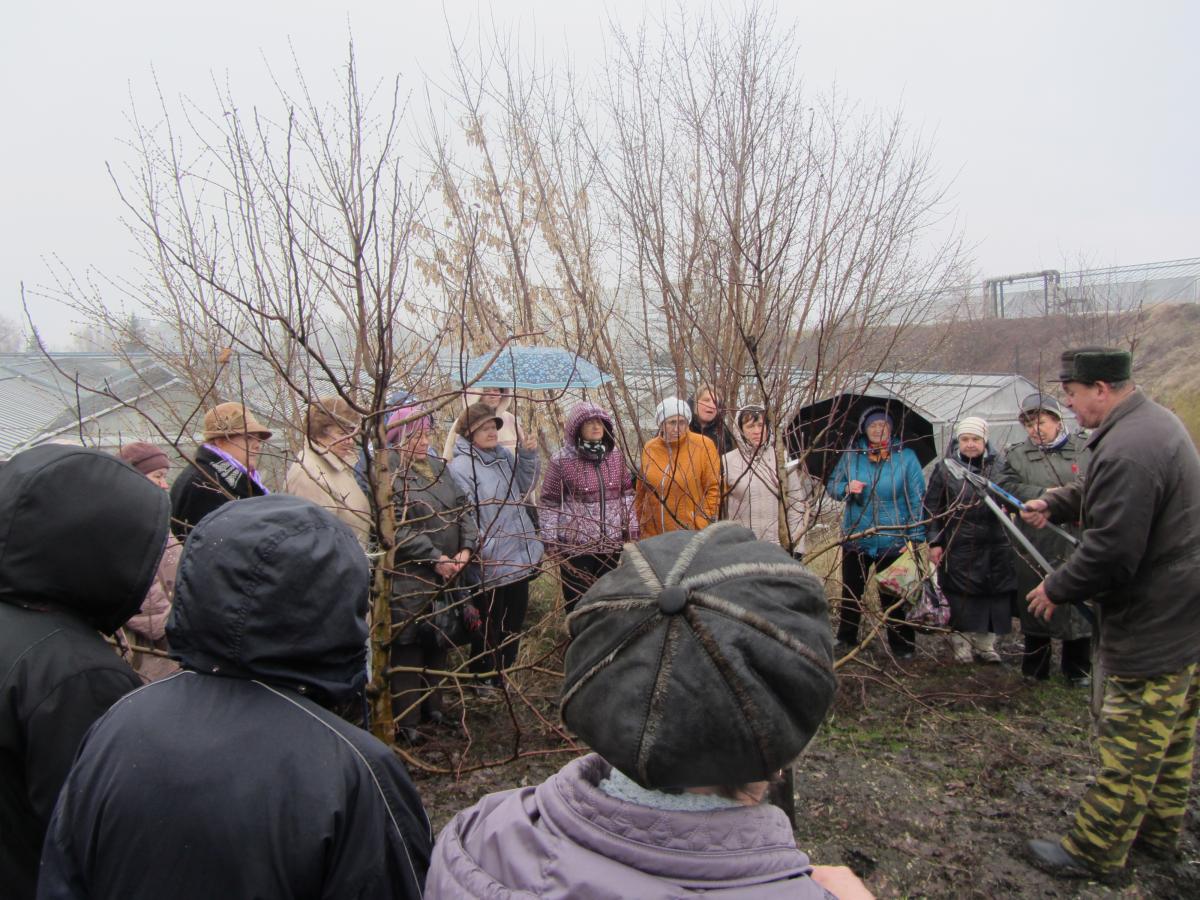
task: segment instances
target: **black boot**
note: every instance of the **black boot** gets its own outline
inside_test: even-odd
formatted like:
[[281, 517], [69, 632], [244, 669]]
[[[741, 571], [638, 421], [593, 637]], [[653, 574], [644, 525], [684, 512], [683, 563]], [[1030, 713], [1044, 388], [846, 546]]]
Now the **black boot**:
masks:
[[1059, 878], [1079, 878], [1108, 883], [1120, 878], [1122, 872], [1107, 872], [1094, 868], [1090, 863], [1071, 854], [1057, 841], [1034, 839], [1026, 842], [1027, 855], [1030, 861], [1037, 869]]

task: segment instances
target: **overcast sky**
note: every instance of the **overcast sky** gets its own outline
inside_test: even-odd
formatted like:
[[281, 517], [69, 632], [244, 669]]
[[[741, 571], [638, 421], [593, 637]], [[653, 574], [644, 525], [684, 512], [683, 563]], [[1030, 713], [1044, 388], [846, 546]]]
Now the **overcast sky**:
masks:
[[[903, 109], [908, 123], [932, 139], [935, 167], [951, 186], [950, 209], [982, 277], [1051, 268], [1140, 263], [1200, 255], [1200, 125], [1196, 96], [1200, 83], [1200, 4], [1186, 2], [869, 2], [779, 2], [779, 18], [797, 24], [801, 45], [799, 67], [812, 90], [833, 85], [868, 108]], [[611, 0], [605, 5], [547, 0], [472, 2], [311, 3], [306, 0], [210, 0], [206, 2], [9, 3], [0, 32], [0, 84], [5, 138], [0, 144], [4, 212], [0, 248], [0, 316], [20, 319], [19, 286], [48, 282], [47, 257], [56, 256], [74, 270], [126, 275], [134, 263], [106, 163], [119, 169], [128, 158], [130, 98], [145, 108], [154, 102], [153, 70], [168, 97], [184, 93], [211, 109], [212, 79], [229, 80], [236, 95], [252, 102], [271, 97], [264, 60], [286, 72], [290, 40], [316, 92], [334, 91], [332, 72], [344, 61], [347, 31], [353, 29], [361, 69], [370, 79], [398, 73], [416, 88], [425, 71], [440, 77], [446, 66], [446, 18], [459, 31], [480, 15], [536, 36], [548, 54], [569, 51], [579, 69], [601, 56], [604, 16], [632, 25], [661, 5]], [[71, 330], [68, 314], [37, 301], [33, 317], [50, 341], [64, 345]]]

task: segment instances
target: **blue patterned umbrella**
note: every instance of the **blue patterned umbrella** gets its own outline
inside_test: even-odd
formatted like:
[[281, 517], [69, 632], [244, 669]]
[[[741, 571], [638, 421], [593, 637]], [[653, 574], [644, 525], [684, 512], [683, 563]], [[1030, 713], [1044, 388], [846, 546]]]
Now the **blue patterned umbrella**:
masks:
[[477, 388], [490, 387], [529, 390], [552, 390], [572, 388], [595, 388], [612, 380], [612, 376], [600, 371], [596, 366], [573, 353], [562, 348], [508, 346], [501, 351], [490, 365], [494, 351], [470, 358], [466, 364], [464, 383], [470, 383]]

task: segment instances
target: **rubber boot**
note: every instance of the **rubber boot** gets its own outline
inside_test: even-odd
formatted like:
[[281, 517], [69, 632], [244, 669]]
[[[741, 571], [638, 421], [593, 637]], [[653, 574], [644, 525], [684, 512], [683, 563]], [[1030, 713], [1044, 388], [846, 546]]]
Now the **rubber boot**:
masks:
[[995, 647], [996, 637], [994, 633], [976, 633], [971, 635], [971, 641], [974, 646], [975, 655], [979, 660], [991, 664], [997, 664], [1002, 662], [1001, 658]]
[[966, 635], [957, 632], [953, 632], [949, 637], [954, 656], [954, 660], [959, 663], [968, 663], [972, 662], [972, 644]]

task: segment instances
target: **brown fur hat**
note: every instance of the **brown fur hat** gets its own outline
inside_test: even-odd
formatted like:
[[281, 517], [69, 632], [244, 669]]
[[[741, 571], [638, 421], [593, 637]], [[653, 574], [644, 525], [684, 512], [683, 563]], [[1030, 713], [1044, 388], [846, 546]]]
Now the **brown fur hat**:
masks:
[[503, 427], [504, 421], [496, 414], [494, 409], [481, 401], [478, 401], [467, 407], [459, 417], [454, 426], [456, 432], [469, 440], [472, 433], [488, 420], [494, 420], [498, 429]]
[[235, 402], [227, 402], [219, 404], [206, 412], [204, 419], [203, 438], [206, 442], [217, 438], [230, 438], [245, 434], [254, 435], [265, 441], [271, 438], [272, 432], [264, 427], [243, 404]]
[[767, 779], [797, 756], [822, 723], [834, 694], [832, 638], [823, 583], [778, 546], [756, 540], [749, 530], [730, 522], [720, 522], [700, 532], [675, 531], [626, 546], [619, 567], [597, 581], [567, 621], [572, 640], [567, 653], [561, 712], [564, 721], [584, 742], [622, 772], [649, 789], [736, 785]]

